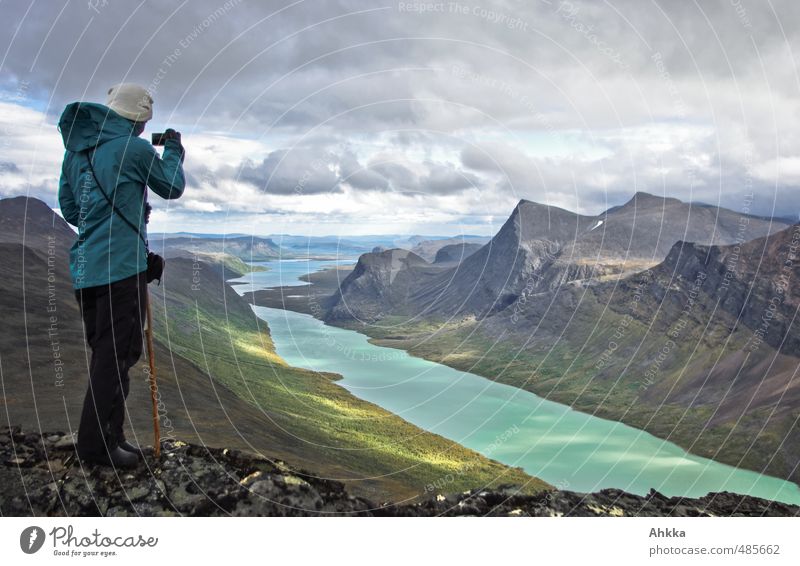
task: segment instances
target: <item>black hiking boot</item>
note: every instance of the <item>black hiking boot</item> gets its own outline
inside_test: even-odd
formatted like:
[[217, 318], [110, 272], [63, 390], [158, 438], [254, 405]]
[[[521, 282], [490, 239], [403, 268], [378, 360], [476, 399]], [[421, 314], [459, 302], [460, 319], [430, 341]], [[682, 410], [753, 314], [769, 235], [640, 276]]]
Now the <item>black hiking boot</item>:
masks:
[[118, 447], [122, 449], [137, 456], [138, 460], [145, 459], [142, 450], [137, 446], [133, 444], [126, 440], [124, 440], [119, 443]]
[[117, 468], [135, 468], [138, 464], [139, 458], [134, 454], [119, 447], [117, 447], [104, 454], [81, 457], [81, 460], [87, 463], [110, 466]]

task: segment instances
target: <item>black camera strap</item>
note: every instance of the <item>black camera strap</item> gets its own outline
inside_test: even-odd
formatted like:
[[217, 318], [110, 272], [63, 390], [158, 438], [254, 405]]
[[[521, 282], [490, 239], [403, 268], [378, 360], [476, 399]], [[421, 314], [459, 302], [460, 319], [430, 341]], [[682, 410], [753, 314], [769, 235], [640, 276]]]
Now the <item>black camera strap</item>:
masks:
[[113, 212], [117, 214], [139, 237], [145, 245], [146, 250], [149, 252], [149, 247], [148, 242], [142, 234], [138, 227], [128, 220], [125, 216], [113, 202], [100, 183], [93, 167], [93, 155], [92, 150], [86, 150], [86, 155], [91, 173], [101, 193], [112, 208]]

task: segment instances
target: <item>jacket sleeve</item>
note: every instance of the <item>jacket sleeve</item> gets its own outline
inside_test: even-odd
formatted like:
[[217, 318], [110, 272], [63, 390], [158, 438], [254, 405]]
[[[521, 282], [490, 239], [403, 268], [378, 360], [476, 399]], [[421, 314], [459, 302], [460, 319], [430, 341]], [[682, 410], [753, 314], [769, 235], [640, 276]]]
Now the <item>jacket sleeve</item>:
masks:
[[174, 140], [167, 140], [163, 154], [163, 158], [159, 156], [151, 144], [142, 139], [136, 161], [143, 182], [158, 195], [165, 199], [177, 199], [182, 195], [185, 187], [185, 178], [182, 165], [184, 157], [183, 151], [179, 143]]
[[79, 209], [75, 201], [74, 195], [62, 165], [61, 175], [59, 184], [58, 199], [62, 215], [66, 221], [74, 226], [78, 226], [79, 220]]

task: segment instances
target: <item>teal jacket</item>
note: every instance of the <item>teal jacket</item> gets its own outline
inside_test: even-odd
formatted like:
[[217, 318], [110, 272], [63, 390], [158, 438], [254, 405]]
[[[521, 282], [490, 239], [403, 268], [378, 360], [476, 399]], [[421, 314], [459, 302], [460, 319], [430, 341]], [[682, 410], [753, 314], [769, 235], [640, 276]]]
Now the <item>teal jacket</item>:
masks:
[[167, 200], [181, 197], [186, 185], [182, 164], [184, 156], [178, 141], [167, 140], [161, 159], [150, 143], [134, 134], [134, 123], [101, 104], [76, 102], [66, 106], [58, 125], [66, 150], [62, 166], [58, 198], [62, 214], [67, 222], [77, 227], [78, 236], [70, 251], [70, 267], [74, 289], [78, 289], [111, 283], [145, 271], [147, 265], [145, 244], [136, 231], [115, 213], [95, 181], [90, 170], [87, 150], [92, 150], [94, 171], [102, 188], [120, 212], [146, 237], [145, 214], [146, 190], [149, 186], [156, 194]]

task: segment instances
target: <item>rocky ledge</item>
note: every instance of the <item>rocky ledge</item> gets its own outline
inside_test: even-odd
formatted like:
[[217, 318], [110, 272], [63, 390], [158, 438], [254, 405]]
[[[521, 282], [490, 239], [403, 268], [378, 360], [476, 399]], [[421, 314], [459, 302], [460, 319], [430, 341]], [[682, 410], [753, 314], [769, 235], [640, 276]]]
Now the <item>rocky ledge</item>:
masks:
[[180, 442], [165, 442], [160, 460], [155, 460], [152, 449], [145, 448], [145, 461], [133, 470], [116, 470], [106, 467], [84, 467], [75, 457], [73, 437], [62, 433], [26, 433], [17, 428], [0, 428], [0, 515], [5, 516], [222, 516], [356, 515], [361, 516], [758, 516], [800, 516], [800, 507], [727, 492], [711, 493], [699, 498], [667, 497], [653, 490], [646, 496], [633, 495], [617, 489], [605, 489], [593, 494], [559, 490], [523, 496], [513, 484], [487, 490], [479, 489], [456, 494], [433, 494], [426, 500], [411, 504], [378, 503], [349, 495], [343, 483], [319, 478], [306, 471], [294, 469], [282, 462], [238, 451], [191, 445]]

